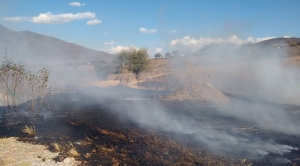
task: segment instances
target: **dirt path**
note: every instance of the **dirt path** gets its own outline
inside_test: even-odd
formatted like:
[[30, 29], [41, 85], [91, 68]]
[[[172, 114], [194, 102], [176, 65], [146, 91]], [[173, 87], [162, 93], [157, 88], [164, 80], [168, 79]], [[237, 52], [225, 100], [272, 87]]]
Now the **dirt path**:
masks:
[[67, 158], [62, 162], [56, 162], [52, 159], [58, 156], [58, 153], [53, 153], [46, 149], [46, 147], [41, 145], [35, 145], [28, 143], [24, 143], [19, 141], [18, 142], [16, 137], [12, 137], [8, 138], [4, 138], [0, 139], [0, 165], [3, 166], [75, 166], [79, 164], [80, 163], [73, 158]]

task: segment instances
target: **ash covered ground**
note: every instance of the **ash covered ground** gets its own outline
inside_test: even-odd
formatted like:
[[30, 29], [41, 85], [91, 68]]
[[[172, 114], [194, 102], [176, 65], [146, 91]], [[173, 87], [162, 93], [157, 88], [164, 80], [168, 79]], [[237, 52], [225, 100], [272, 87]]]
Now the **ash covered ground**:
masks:
[[[38, 114], [34, 115], [22, 110], [26, 110], [27, 102], [20, 107], [20, 111], [10, 114], [2, 114], [0, 124], [0, 136], [5, 137], [19, 137], [19, 141], [28, 141], [33, 143], [46, 145], [52, 151], [57, 151], [61, 154], [53, 160], [61, 161], [70, 155], [67, 144], [71, 145], [80, 153], [75, 158], [82, 161], [82, 165], [214, 165], [300, 165], [299, 136], [299, 129], [300, 107], [292, 105], [281, 105], [240, 99], [229, 96], [232, 100], [230, 105], [224, 104], [218, 105], [206, 102], [192, 101], [160, 101], [153, 97], [162, 92], [152, 90], [148, 93], [131, 92], [129, 97], [126, 88], [115, 87], [111, 98], [100, 95], [108, 92], [106, 88], [92, 88], [75, 93], [50, 95], [47, 100], [51, 106], [51, 110], [45, 108]], [[23, 133], [22, 128], [26, 125], [35, 127], [37, 134], [33, 136], [29, 136]], [[240, 109], [243, 114], [235, 113]], [[94, 91], [94, 95], [90, 95], [90, 91]], [[60, 145], [60, 150], [54, 147]], [[234, 116], [231, 110], [235, 110]], [[251, 110], [248, 114], [246, 110]], [[271, 114], [275, 116], [265, 116]], [[259, 118], [264, 115], [264, 119]]]

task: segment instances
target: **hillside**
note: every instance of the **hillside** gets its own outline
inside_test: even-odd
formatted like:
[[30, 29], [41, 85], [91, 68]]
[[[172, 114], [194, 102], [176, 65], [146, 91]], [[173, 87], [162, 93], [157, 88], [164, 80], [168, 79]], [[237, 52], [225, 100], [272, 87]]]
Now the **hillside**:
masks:
[[60, 60], [70, 61], [72, 60], [78, 62], [88, 62], [94, 60], [101, 60], [108, 61], [114, 58], [110, 54], [103, 52], [90, 49], [71, 43], [52, 37], [47, 36], [39, 34], [29, 31], [21, 31], [19, 32], [13, 31], [1, 25], [0, 26], [0, 48], [1, 54], [4, 53], [6, 47], [8, 50], [9, 54], [16, 55], [20, 55], [14, 58], [24, 59], [45, 60], [51, 60], [55, 61]]
[[[145, 73], [140, 83], [140, 88], [147, 90], [154, 90], [162, 91], [166, 90], [171, 93], [163, 98], [165, 100], [175, 100], [179, 101], [186, 100], [196, 100], [220, 103], [225, 103], [229, 101], [231, 96], [236, 96], [253, 100], [259, 100], [271, 102], [281, 103], [298, 104], [299, 91], [294, 89], [294, 85], [298, 85], [300, 80], [298, 75], [300, 67], [300, 51], [299, 38], [276, 38], [254, 44], [250, 44], [239, 46], [231, 44], [224, 45], [216, 44], [207, 46], [198, 54], [182, 57], [175, 57], [171, 59], [155, 59], [151, 61], [152, 71]], [[127, 84], [131, 87], [137, 87], [137, 82], [133, 80]], [[290, 86], [285, 86], [286, 82]]]
[[197, 52], [192, 54], [192, 56], [206, 58], [212, 63], [211, 59], [215, 63], [219, 61], [223, 61], [234, 60], [238, 59], [239, 60], [247, 60], [260, 58], [260, 59], [276, 57], [284, 58], [289, 57], [295, 57], [300, 56], [300, 38], [296, 38], [275, 38], [267, 40], [262, 41], [257, 43], [249, 43], [241, 45], [231, 44], [233, 43], [211, 44], [206, 46], [202, 48]]

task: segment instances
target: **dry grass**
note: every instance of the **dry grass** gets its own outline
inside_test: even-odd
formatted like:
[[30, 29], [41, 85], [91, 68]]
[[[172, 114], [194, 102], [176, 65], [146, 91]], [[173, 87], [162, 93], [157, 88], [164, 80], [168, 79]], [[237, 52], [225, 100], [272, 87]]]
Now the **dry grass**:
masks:
[[76, 157], [80, 156], [79, 152], [77, 150], [71, 142], [67, 143], [61, 142], [63, 143], [58, 144], [60, 143], [52, 143], [52, 146], [55, 150], [57, 152], [66, 154], [71, 157]]
[[85, 146], [86, 145], [92, 145], [94, 142], [93, 138], [92, 140], [87, 134], [85, 138], [85, 139], [80, 141], [81, 144]]
[[68, 121], [69, 124], [75, 126], [75, 127], [79, 127], [79, 123], [76, 121]]
[[83, 155], [84, 157], [88, 159], [89, 158], [91, 157], [91, 153], [87, 153]]
[[241, 164], [247, 166], [252, 166], [252, 162], [248, 161], [246, 158], [241, 160]]
[[110, 131], [103, 129], [98, 129], [98, 131], [102, 134], [109, 136], [115, 137], [119, 139], [125, 139], [126, 137], [126, 136], [120, 133], [118, 133]]
[[68, 151], [68, 155], [72, 157], [76, 157], [80, 156], [80, 155], [76, 149], [77, 148], [73, 147]]
[[113, 158], [112, 159], [112, 166], [119, 166], [120, 164], [118, 160], [119, 159]]
[[57, 152], [61, 152], [62, 150], [62, 148], [60, 144], [56, 143], [52, 143], [52, 145], [56, 151]]
[[106, 146], [96, 145], [97, 148], [100, 152], [105, 153], [111, 153], [115, 151], [116, 150], [112, 147], [110, 148], [104, 147]]
[[26, 125], [25, 125], [23, 129], [22, 128], [22, 132], [30, 136], [32, 136], [36, 135], [36, 133], [35, 126], [30, 126], [30, 127]]

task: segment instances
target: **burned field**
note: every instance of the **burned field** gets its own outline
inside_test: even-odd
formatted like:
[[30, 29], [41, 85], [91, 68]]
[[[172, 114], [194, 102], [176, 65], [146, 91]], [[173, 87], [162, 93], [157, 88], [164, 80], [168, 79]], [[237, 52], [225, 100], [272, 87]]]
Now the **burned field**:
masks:
[[[163, 102], [156, 100], [137, 100], [111, 99], [87, 96], [81, 93], [51, 95], [49, 101], [52, 110], [44, 109], [36, 116], [21, 110], [26, 110], [26, 102], [18, 112], [10, 114], [2, 114], [0, 124], [0, 137], [18, 137], [20, 141], [24, 141], [47, 146], [49, 150], [61, 154], [53, 160], [61, 161], [69, 156], [74, 157], [84, 165], [210, 165], [300, 165], [299, 135], [280, 132], [266, 127], [262, 127], [256, 123], [232, 116], [228, 113], [220, 113], [216, 107], [209, 104], [189, 101], [185, 102]], [[280, 105], [294, 121], [300, 117], [299, 108], [294, 106]], [[165, 114], [157, 115], [155, 104], [164, 108], [168, 115], [172, 115], [170, 119], [157, 120], [152, 118], [162, 118]], [[129, 108], [136, 109], [145, 108], [146, 111], [152, 110], [156, 116], [151, 114], [140, 115]], [[31, 135], [22, 131], [26, 125], [34, 128], [35, 132]], [[236, 139], [237, 144], [226, 141], [230, 135], [230, 139]], [[195, 129], [188, 129], [192, 124]], [[159, 124], [165, 120], [167, 123]], [[189, 124], [185, 121], [194, 122]], [[183, 125], [174, 126], [178, 123]]]

